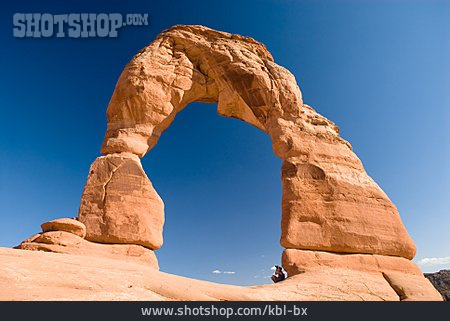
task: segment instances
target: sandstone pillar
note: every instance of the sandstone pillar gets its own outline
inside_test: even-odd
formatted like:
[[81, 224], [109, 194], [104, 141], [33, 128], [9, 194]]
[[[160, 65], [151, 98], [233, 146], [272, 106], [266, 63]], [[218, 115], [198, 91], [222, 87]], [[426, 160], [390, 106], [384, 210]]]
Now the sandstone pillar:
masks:
[[154, 250], [158, 249], [163, 244], [162, 231], [164, 220], [164, 205], [162, 200], [156, 192], [141, 165], [140, 160], [137, 156], [129, 153], [111, 154], [97, 158], [91, 166], [87, 182], [82, 196], [79, 214], [79, 220], [86, 225], [86, 240], [101, 243], [120, 243], [141, 245]]

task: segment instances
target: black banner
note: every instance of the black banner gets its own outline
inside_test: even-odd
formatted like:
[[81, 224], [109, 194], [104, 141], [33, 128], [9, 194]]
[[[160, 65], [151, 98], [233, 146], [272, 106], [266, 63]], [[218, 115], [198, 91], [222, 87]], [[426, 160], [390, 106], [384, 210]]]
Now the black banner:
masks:
[[450, 314], [450, 304], [446, 302], [211, 302], [206, 302], [0, 302], [1, 320], [126, 320], [244, 320], [382, 320], [389, 320], [393, 318], [412, 318], [416, 320], [432, 320], [436, 318], [446, 319]]

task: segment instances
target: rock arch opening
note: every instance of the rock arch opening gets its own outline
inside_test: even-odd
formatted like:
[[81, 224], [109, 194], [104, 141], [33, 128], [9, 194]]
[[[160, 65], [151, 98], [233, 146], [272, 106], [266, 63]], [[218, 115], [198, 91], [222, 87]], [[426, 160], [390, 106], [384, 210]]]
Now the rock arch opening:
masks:
[[[217, 105], [192, 103], [177, 115], [172, 125], [161, 135], [159, 143], [142, 160], [142, 164], [155, 187], [165, 203], [164, 244], [157, 252], [160, 267], [163, 271], [193, 278], [231, 284], [246, 284], [251, 285], [267, 283], [271, 280], [263, 277], [272, 272], [268, 268], [274, 264], [279, 264], [281, 248], [279, 244], [280, 232], [280, 204], [281, 200], [280, 161], [271, 151], [270, 139], [264, 132], [240, 121], [218, 116], [216, 111]], [[264, 274], [260, 271], [265, 268]]]

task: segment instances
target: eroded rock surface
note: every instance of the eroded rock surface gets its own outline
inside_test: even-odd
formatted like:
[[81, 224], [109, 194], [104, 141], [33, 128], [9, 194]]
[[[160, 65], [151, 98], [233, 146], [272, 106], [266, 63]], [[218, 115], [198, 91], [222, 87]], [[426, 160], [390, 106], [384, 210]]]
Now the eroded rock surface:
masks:
[[62, 218], [54, 220], [41, 224], [42, 232], [57, 231], [65, 231], [79, 236], [83, 239], [86, 235], [86, 228], [84, 224], [79, 221], [75, 219], [65, 218]]
[[[286, 69], [276, 64], [265, 46], [251, 38], [217, 31], [201, 26], [176, 26], [161, 33], [151, 44], [140, 51], [126, 66], [119, 79], [107, 110], [108, 126], [102, 148], [103, 154], [130, 153], [142, 157], [156, 144], [160, 136], [184, 107], [191, 102], [198, 101], [218, 104], [218, 113], [224, 116], [241, 119], [268, 133], [272, 140], [274, 153], [282, 159], [282, 208], [281, 245], [287, 248], [352, 253], [368, 253], [412, 258], [415, 253], [415, 246], [404, 228], [396, 208], [382, 190], [367, 174], [348, 142], [340, 137], [336, 125], [303, 103], [302, 95], [293, 75]], [[137, 224], [155, 232], [161, 225], [139, 216], [128, 214], [113, 207], [98, 209], [98, 199], [90, 197], [103, 191], [95, 178], [89, 177], [78, 216], [88, 227], [88, 238], [98, 241], [130, 242], [156, 248], [154, 243]], [[136, 239], [116, 237], [121, 233], [100, 226], [113, 226], [112, 220], [116, 220], [123, 230], [132, 229]], [[130, 194], [122, 183], [120, 206], [133, 210], [133, 198], [127, 199]], [[160, 222], [158, 209], [155, 221]], [[98, 217], [105, 217], [104, 222], [100, 223]]]
[[162, 244], [162, 229], [164, 222], [164, 204], [150, 182], [141, 165], [140, 160], [136, 155], [124, 154], [112, 154], [97, 158], [91, 166], [87, 182], [82, 196], [78, 219], [85, 224], [87, 229], [86, 240], [103, 243], [132, 244], [142, 245], [151, 249], [158, 249]]
[[91, 242], [84, 239], [79, 230], [83, 230], [84, 225], [76, 220], [64, 218], [48, 222], [42, 224], [43, 232], [33, 235], [14, 248], [24, 250], [51, 252], [55, 253], [80, 255], [86, 258], [84, 259], [89, 261], [92, 257], [107, 258], [121, 260], [142, 264], [155, 269], [159, 269], [157, 258], [153, 251], [140, 245], [130, 244], [106, 244]]
[[419, 276], [424, 276], [416, 264], [409, 260], [401, 257], [396, 257], [371, 254], [342, 254], [320, 251], [287, 249], [283, 251], [282, 262], [283, 267], [287, 272], [289, 276], [299, 274], [314, 268], [338, 268], [371, 272], [389, 272], [391, 271]]
[[396, 272], [390, 271], [392, 272], [384, 272], [383, 275], [389, 284], [399, 296], [401, 301], [442, 301], [442, 297], [439, 292], [435, 289], [428, 279], [421, 275], [412, 275], [404, 273]]
[[423, 275], [423, 274], [416, 264], [409, 260], [401, 257], [396, 257], [373, 254], [341, 254], [319, 251], [313, 251], [286, 249], [283, 253], [282, 260], [283, 266], [287, 271], [289, 276], [299, 275], [305, 273], [324, 271], [331, 269], [334, 270], [346, 271], [351, 274], [355, 273], [363, 276], [367, 279], [380, 280], [383, 278], [398, 296], [401, 301], [441, 301], [442, 298], [430, 282]]

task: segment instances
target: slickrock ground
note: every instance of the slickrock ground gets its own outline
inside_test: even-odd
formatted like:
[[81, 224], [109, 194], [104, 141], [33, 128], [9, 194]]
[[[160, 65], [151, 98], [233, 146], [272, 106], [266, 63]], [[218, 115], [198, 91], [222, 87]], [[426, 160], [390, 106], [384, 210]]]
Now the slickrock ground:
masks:
[[84, 238], [85, 232], [84, 224], [75, 219], [63, 218], [41, 224], [42, 231], [26, 239], [14, 249], [0, 249], [0, 284], [5, 291], [0, 299], [7, 300], [88, 300], [344, 300], [436, 300], [443, 299], [414, 263], [404, 258], [367, 254], [339, 254], [326, 252], [286, 249], [282, 258], [283, 264], [290, 277], [282, 283], [256, 287], [239, 287], [189, 279], [160, 272], [157, 259], [154, 251], [137, 244], [108, 244], [89, 241]]
[[[148, 265], [136, 263], [130, 261], [101, 257], [0, 248], [0, 300], [253, 300], [309, 300], [313, 301], [318, 300], [399, 300], [400, 297], [383, 277], [381, 273], [357, 271], [343, 268], [318, 268], [288, 278], [283, 282], [260, 286], [244, 287], [220, 284], [177, 276], [158, 271]], [[425, 286], [422, 290], [424, 297], [431, 294]]]

